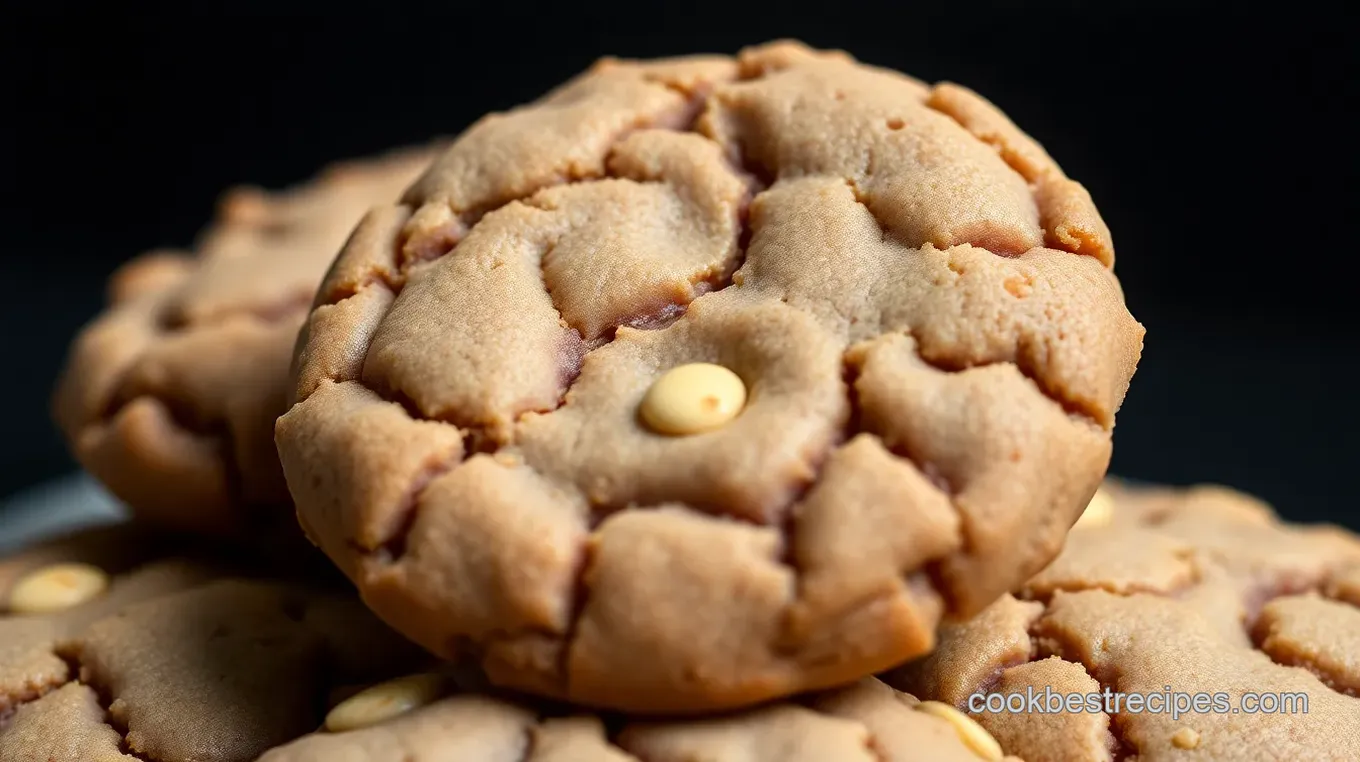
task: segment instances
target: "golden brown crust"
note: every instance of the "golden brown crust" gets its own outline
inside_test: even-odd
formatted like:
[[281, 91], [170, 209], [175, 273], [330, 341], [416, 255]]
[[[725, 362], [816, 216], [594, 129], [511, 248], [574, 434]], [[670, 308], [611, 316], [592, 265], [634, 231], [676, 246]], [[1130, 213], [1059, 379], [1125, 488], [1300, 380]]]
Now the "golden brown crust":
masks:
[[[974, 714], [1008, 752], [1029, 759], [1081, 762], [1134, 758], [1151, 762], [1189, 758], [1211, 761], [1360, 758], [1360, 621], [1360, 609], [1343, 596], [1360, 565], [1360, 538], [1335, 528], [1290, 525], [1278, 520], [1263, 502], [1221, 487], [1133, 487], [1115, 482], [1106, 486], [1115, 507], [1109, 524], [1074, 528], [1060, 557], [1023, 587], [1021, 601], [1007, 595], [975, 619], [945, 627], [937, 652], [887, 675], [887, 682], [922, 697], [964, 708], [977, 692], [1026, 697], [1026, 692], [1092, 695], [1106, 690], [1131, 694], [1223, 695], [1222, 706], [1182, 710], [1100, 705], [1076, 712], [1012, 711]], [[1307, 702], [1306, 710], [1244, 704], [1249, 692], [1268, 702]]]
[[223, 195], [217, 217], [200, 239], [196, 256], [154, 251], [121, 267], [109, 281], [110, 307], [76, 337], [54, 399], [54, 413], [78, 461], [143, 518], [172, 527], [216, 532], [241, 531], [251, 509], [284, 507], [290, 502], [273, 443], [273, 421], [288, 407], [288, 370], [299, 326], [329, 260], [369, 205], [394, 200], [433, 156], [433, 149], [413, 149], [366, 161], [334, 165], [308, 185], [276, 193], [240, 187]]
[[[499, 683], [588, 704], [650, 713], [725, 709], [853, 680], [930, 650], [941, 617], [973, 614], [1048, 562], [1102, 477], [1110, 455], [1110, 430], [1141, 351], [1142, 329], [1128, 313], [1110, 265], [1114, 253], [1093, 206], [1042, 152], [981, 98], [789, 43], [773, 43], [724, 58], [602, 63], [533, 104], [481, 119], [453, 144], [395, 207], [370, 213], [331, 268], [299, 345], [292, 410], [279, 420], [275, 438], [304, 526], [385, 620], [442, 656], [469, 646]], [[636, 405], [661, 372], [695, 361], [727, 366], [751, 389], [744, 412], [721, 429], [690, 437], [659, 437], [638, 424]]]

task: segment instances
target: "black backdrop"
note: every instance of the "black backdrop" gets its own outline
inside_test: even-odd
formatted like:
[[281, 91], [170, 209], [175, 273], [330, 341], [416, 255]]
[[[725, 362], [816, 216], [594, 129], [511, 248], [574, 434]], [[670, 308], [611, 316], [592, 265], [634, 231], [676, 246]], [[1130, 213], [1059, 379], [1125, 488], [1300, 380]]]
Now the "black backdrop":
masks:
[[1273, 11], [1268, 15], [1043, 2], [991, 4], [783, 7], [591, 4], [444, 6], [444, 16], [425, 16], [409, 8], [349, 9], [335, 3], [285, 16], [279, 8], [251, 16], [5, 18], [0, 24], [4, 77], [1, 329], [7, 366], [0, 373], [4, 435], [0, 440], [0, 496], [73, 468], [47, 416], [48, 393], [72, 334], [100, 308], [102, 280], [121, 260], [156, 245], [188, 245], [224, 185], [246, 181], [274, 186], [301, 180], [326, 161], [456, 132], [481, 113], [529, 99], [603, 55], [646, 56], [698, 51], [726, 52], [775, 37], [797, 37], [931, 80], [950, 79], [972, 86], [1001, 106], [1090, 190], [1112, 228], [1130, 308], [1149, 330], [1144, 359], [1117, 423], [1115, 473], [1176, 483], [1213, 480], [1260, 493], [1293, 518], [1334, 520], [1360, 527], [1351, 491], [1357, 464], [1356, 346], [1351, 336], [1357, 175], [1354, 122], [1356, 48], [1341, 20]]

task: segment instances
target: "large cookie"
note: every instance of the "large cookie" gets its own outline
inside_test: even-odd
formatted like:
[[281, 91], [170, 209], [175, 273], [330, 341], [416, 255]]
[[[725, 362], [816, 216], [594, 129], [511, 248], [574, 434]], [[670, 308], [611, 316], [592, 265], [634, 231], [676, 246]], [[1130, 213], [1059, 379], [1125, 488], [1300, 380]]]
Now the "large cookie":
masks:
[[1017, 598], [1007, 595], [973, 620], [944, 627], [936, 652], [887, 676], [890, 684], [968, 711], [1013, 755], [1052, 762], [1106, 762], [1111, 760], [1225, 762], [1360, 759], [1360, 552], [1360, 538], [1335, 528], [1298, 526], [1280, 522], [1262, 502], [1220, 487], [1137, 488], [1114, 483], [1097, 497], [1056, 561], [1031, 580]]
[[299, 344], [294, 405], [275, 428], [285, 473], [306, 532], [357, 584], [366, 602], [388, 622], [439, 655], [474, 654], [499, 685], [637, 713], [724, 709], [852, 681], [931, 650], [942, 617], [974, 614], [1049, 562], [1106, 471], [1113, 421], [1140, 354], [1143, 329], [1125, 310], [1109, 236], [1087, 193], [988, 102], [958, 85], [936, 86], [783, 42], [724, 57], [601, 63], [534, 104], [479, 120], [447, 150], [397, 204], [370, 212], [332, 266]]
[[316, 730], [333, 690], [427, 663], [429, 656], [384, 626], [352, 597], [303, 581], [238, 577], [222, 558], [180, 554], [183, 544], [133, 529], [121, 528], [77, 536], [0, 561], [0, 762], [133, 762], [249, 762], [268, 749]]
[[413, 180], [434, 155], [433, 149], [410, 149], [369, 160], [333, 165], [308, 184], [279, 193], [240, 187], [224, 195], [216, 218], [199, 239], [196, 256], [166, 252], [145, 255], [120, 268], [109, 281], [109, 308], [76, 337], [55, 396], [55, 415], [77, 460], [142, 517], [170, 526], [209, 531], [236, 531], [248, 524], [249, 514], [290, 503], [273, 440], [273, 421], [287, 409], [288, 368], [297, 333], [325, 270], [359, 218], [375, 203], [389, 201]]

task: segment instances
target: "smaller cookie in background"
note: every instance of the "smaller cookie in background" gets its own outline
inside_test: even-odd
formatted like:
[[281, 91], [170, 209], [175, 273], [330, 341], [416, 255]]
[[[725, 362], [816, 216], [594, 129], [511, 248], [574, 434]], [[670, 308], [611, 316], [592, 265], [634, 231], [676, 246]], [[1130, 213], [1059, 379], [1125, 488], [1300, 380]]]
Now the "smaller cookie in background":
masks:
[[[406, 669], [422, 669], [429, 660], [424, 653], [377, 621], [354, 597], [308, 579], [280, 576], [258, 565], [246, 577], [223, 553], [195, 547], [181, 538], [152, 534], [141, 528], [122, 526], [67, 537], [0, 561], [0, 761], [103, 762], [155, 759], [161, 762], [245, 762], [317, 728], [335, 691]], [[74, 579], [79, 595], [69, 592]]]
[[[936, 652], [883, 676], [893, 687], [967, 711], [1012, 755], [1055, 762], [1159, 761], [1360, 760], [1360, 537], [1335, 527], [1298, 525], [1281, 521], [1263, 501], [1221, 486], [1173, 488], [1107, 480], [1071, 533], [1061, 555], [1014, 596], [1006, 596], [976, 618], [945, 627]], [[1077, 696], [1077, 711], [1068, 711], [1068, 695]], [[1034, 708], [1046, 701], [1061, 711]], [[1084, 697], [1102, 694], [1094, 704]]]
[[242, 186], [223, 194], [216, 217], [197, 241], [196, 254], [167, 251], [150, 252], [124, 265], [108, 280], [108, 308], [80, 332], [73, 344], [53, 399], [54, 415], [77, 461], [140, 517], [171, 528], [208, 532], [238, 532], [253, 525], [248, 515], [278, 521], [269, 509], [291, 504], [273, 442], [273, 421], [286, 409], [289, 365], [298, 330], [329, 263], [359, 219], [374, 204], [394, 201], [436, 154], [433, 146], [397, 150], [379, 157], [333, 164], [308, 183], [278, 193]]

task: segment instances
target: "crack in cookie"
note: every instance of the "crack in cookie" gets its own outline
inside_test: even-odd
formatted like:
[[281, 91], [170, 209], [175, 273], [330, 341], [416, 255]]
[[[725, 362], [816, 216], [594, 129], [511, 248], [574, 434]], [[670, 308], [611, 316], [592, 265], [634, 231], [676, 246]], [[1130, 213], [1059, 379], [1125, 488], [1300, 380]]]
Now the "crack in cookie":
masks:
[[[73, 648], [73, 644], [67, 643], [58, 655], [66, 661], [73, 677], [72, 681], [65, 684], [59, 691], [70, 686], [76, 686], [75, 690], [85, 688], [98, 710], [100, 721], [116, 734], [117, 752], [123, 756], [143, 762], [151, 762], [151, 758], [135, 749], [128, 739], [128, 728], [126, 723], [114, 715], [111, 708], [116, 700], [107, 686], [90, 679], [90, 675], [81, 667], [79, 655]], [[70, 708], [62, 707], [53, 710], [53, 715], [60, 716], [68, 713]], [[75, 699], [63, 697], [57, 700], [68, 703]]]
[[1356, 653], [1360, 653], [1360, 642], [1355, 637], [1360, 631], [1360, 609], [1347, 603], [1329, 600], [1314, 594], [1281, 596], [1266, 604], [1252, 629], [1252, 639], [1255, 646], [1278, 664], [1305, 668], [1333, 690], [1354, 697], [1360, 697], [1360, 675], [1355, 668]]
[[[443, 257], [487, 214], [554, 186], [606, 178], [610, 148], [626, 141], [633, 132], [648, 129], [685, 129], [703, 101], [703, 94], [713, 83], [732, 77], [733, 64], [721, 58], [694, 58], [689, 60], [644, 64], [602, 58], [592, 69], [531, 104], [505, 113], [488, 115], [467, 129], [460, 138], [405, 194], [405, 203], [416, 210], [403, 231], [397, 270], [404, 273], [412, 264]], [[550, 119], [556, 129], [541, 128]], [[488, 157], [501, 163], [490, 168]]]
[[1052, 248], [1094, 257], [1109, 268], [1114, 265], [1114, 251], [1110, 233], [1095, 207], [1088, 192], [1080, 185], [1068, 179], [1057, 164], [1038, 143], [1021, 131], [1006, 115], [973, 91], [952, 83], [944, 83], [933, 88], [925, 102], [926, 106], [951, 118], [978, 139], [996, 149], [1001, 159], [1028, 183], [1039, 211], [1046, 245]]
[[26, 760], [33, 759], [58, 760], [62, 762], [92, 759], [123, 762], [153, 762], [150, 758], [130, 750], [120, 732], [109, 723], [106, 706], [91, 688], [79, 682], [68, 682], [39, 698], [16, 709], [7, 725], [0, 723], [0, 759]]

